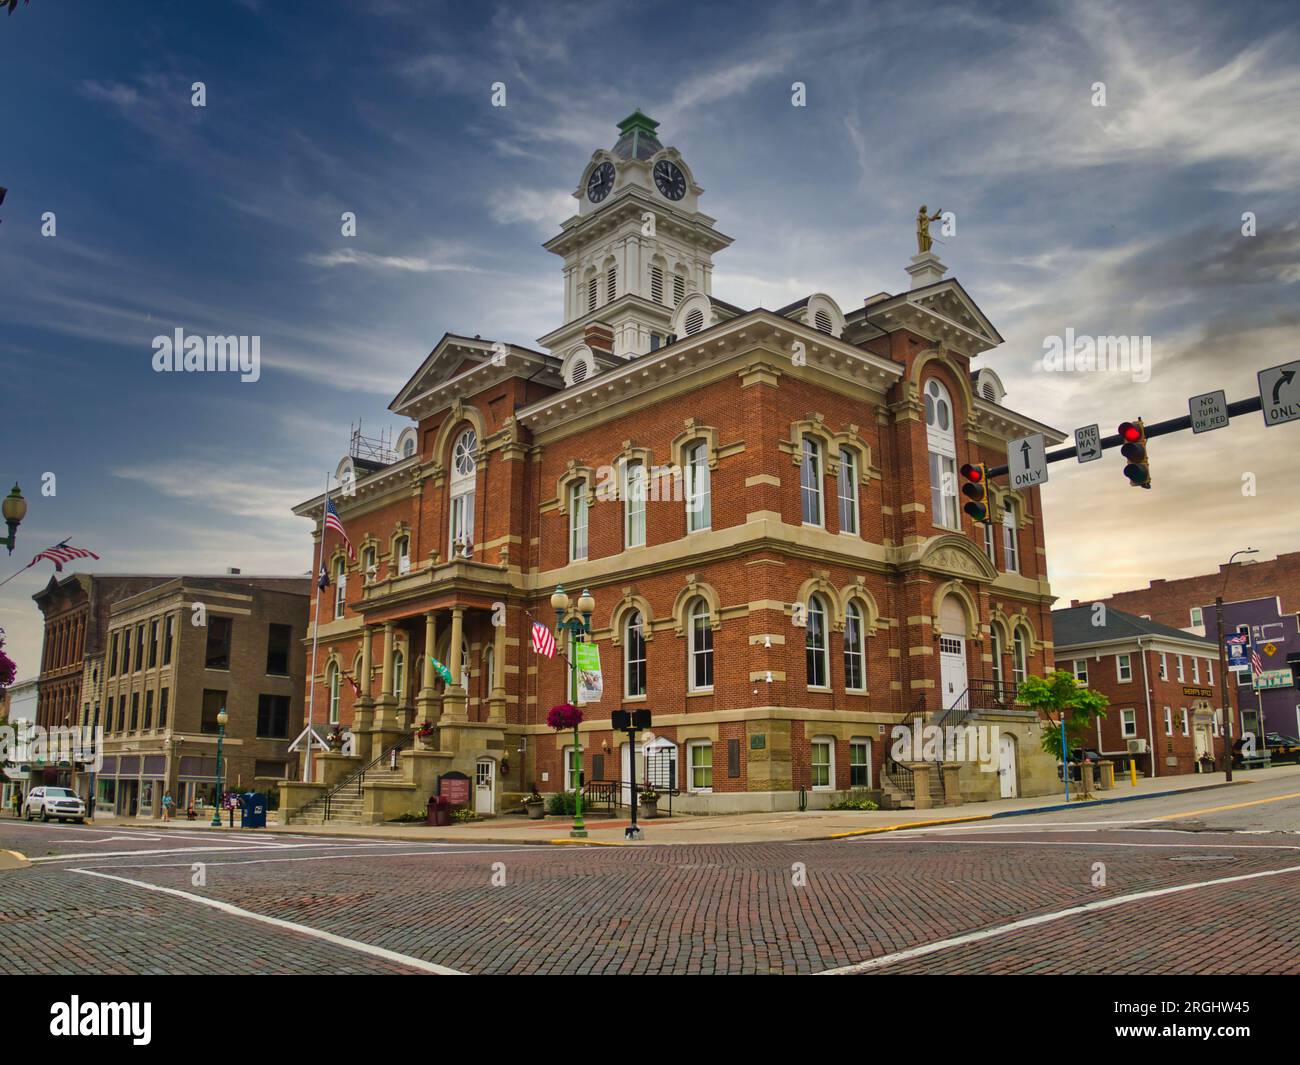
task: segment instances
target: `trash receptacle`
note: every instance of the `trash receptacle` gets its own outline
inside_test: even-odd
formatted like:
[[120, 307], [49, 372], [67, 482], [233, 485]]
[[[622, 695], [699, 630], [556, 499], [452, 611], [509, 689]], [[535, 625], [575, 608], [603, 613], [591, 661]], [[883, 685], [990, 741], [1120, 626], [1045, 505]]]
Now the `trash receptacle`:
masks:
[[427, 810], [427, 824], [432, 826], [445, 827], [451, 825], [450, 804], [449, 799], [439, 796], [431, 796], [428, 801]]
[[1109, 760], [1102, 760], [1098, 763], [1099, 777], [1098, 787], [1102, 790], [1109, 790], [1115, 788], [1115, 780], [1114, 763]]
[[242, 795], [241, 818], [241, 828], [266, 828], [267, 804], [267, 796], [261, 793], [249, 792]]

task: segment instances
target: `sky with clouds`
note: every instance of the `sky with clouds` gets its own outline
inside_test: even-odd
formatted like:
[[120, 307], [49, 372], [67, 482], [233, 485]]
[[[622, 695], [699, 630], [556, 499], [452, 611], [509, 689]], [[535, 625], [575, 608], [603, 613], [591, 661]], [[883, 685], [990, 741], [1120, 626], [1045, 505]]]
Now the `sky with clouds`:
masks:
[[[560, 321], [561, 263], [539, 246], [574, 208], [570, 195], [593, 149], [613, 146], [616, 122], [638, 106], [659, 121], [662, 140], [681, 149], [706, 192], [701, 205], [737, 243], [716, 258], [714, 294], [739, 305], [775, 307], [820, 289], [849, 309], [872, 293], [905, 289], [917, 203], [954, 211], [957, 229], [936, 250], [1007, 340], [981, 360], [1005, 380], [1010, 405], [1058, 427], [1185, 414], [1187, 396], [1224, 387], [1232, 399], [1253, 394], [1256, 371], [1300, 356], [1300, 20], [1293, 3], [1079, 4], [873, 2], [567, 3], [281, 2], [35, 0], [0, 18], [0, 186], [0, 367], [6, 379], [1, 477], [20, 482], [31, 505], [7, 574], [65, 535], [103, 555], [99, 571], [304, 572], [312, 566], [309, 527], [289, 507], [318, 491], [347, 447], [350, 424], [400, 429], [386, 404], [446, 330], [530, 344]], [[1178, 435], [1152, 442], [1153, 492], [1132, 492], [1113, 453], [1092, 465], [1054, 464], [1044, 496], [1052, 588], [1067, 601], [1209, 570], [1247, 543], [1267, 556], [1300, 548], [1296, 426], [1267, 429], [1254, 414], [1211, 436]], [[152, 337], [176, 330], [261, 336], [262, 380], [152, 372]], [[1042, 373], [1045, 336], [1150, 335], [1155, 359], [1147, 383], [1123, 375]], [[40, 626], [30, 597], [50, 576], [45, 562], [0, 589], [0, 617], [22, 677], [37, 670]], [[807, 107], [791, 107], [792, 82], [807, 84]], [[491, 84], [506, 83], [507, 107], [491, 107]], [[340, 235], [342, 212], [356, 212], [357, 236]], [[43, 213], [55, 212], [57, 236], [41, 236]], [[56, 495], [40, 496], [44, 473], [56, 474]], [[1257, 236], [1241, 235], [1245, 211], [1256, 216]], [[206, 85], [206, 107], [191, 106], [196, 81]], [[1258, 493], [1242, 495], [1242, 473], [1254, 473]]]

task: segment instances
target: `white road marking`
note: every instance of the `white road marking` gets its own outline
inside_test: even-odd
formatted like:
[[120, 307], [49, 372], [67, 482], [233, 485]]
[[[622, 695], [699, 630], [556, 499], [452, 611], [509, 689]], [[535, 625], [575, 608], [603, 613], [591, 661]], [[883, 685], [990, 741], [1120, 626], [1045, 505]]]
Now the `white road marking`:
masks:
[[260, 914], [220, 901], [177, 889], [164, 887], [88, 869], [73, 869], [76, 873], [115, 881], [146, 890], [169, 895], [207, 906], [225, 913], [312, 937], [374, 957], [439, 975], [467, 975], [460, 971], [304, 925]]
[[[209, 867], [296, 862], [329, 861], [353, 858], [389, 858], [407, 856], [452, 856], [443, 851], [422, 850], [375, 853], [339, 854], [277, 858], [260, 858], [236, 861], [211, 861], [203, 863]], [[154, 863], [135, 865], [116, 863], [108, 867], [115, 869], [146, 869], [191, 868], [192, 862], [177, 863]], [[484, 849], [462, 850], [458, 854], [494, 854], [515, 853], [536, 848], [521, 847], [511, 848], [503, 846], [498, 849], [492, 849], [492, 845], [487, 845]]]
[[1300, 865], [1283, 869], [1262, 871], [1135, 893], [1128, 895], [1099, 900], [1052, 913], [1026, 918], [993, 928], [964, 934], [846, 966], [823, 971], [816, 975], [843, 975], [870, 971], [895, 963], [925, 956], [955, 947], [991, 939], [1013, 932], [1061, 920], [1068, 917], [1105, 910], [1133, 902], [1188, 892], [1202, 888], [1300, 872]]
[[880, 837], [875, 839], [875, 843], [916, 844], [920, 843], [969, 845], [978, 844], [997, 846], [1051, 846], [1070, 847], [1074, 846], [1180, 849], [1248, 850], [1255, 849], [1271, 849], [1300, 850], [1300, 845], [1280, 844], [1187, 843], [1183, 842], [1163, 843], [1112, 842], [1087, 840], [1067, 841], [1045, 840], [998, 840], [910, 839], [902, 840]]
[[[248, 847], [229, 845], [230, 846], [179, 847], [156, 849], [146, 849], [101, 853], [85, 852], [29, 858], [34, 863], [64, 862], [77, 860], [119, 857], [131, 857], [209, 853], [237, 853], [260, 852], [265, 849], [258, 846]], [[318, 844], [304, 843], [285, 845], [276, 849], [320, 849]], [[379, 844], [359, 843], [351, 846], [374, 848], [391, 846], [386, 843]]]

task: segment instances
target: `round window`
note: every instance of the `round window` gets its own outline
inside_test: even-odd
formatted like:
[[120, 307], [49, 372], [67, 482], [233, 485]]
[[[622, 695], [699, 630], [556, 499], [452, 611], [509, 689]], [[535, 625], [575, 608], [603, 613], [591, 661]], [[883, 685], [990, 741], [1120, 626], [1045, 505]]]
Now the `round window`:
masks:
[[454, 448], [453, 463], [456, 473], [466, 475], [474, 472], [476, 465], [474, 454], [477, 442], [474, 430], [467, 430], [458, 440]]

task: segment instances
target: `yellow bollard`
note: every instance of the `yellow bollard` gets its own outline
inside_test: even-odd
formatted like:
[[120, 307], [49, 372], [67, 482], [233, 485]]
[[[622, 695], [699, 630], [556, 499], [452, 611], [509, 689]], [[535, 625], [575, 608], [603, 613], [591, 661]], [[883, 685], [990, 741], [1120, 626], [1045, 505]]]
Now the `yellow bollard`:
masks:
[[1135, 760], [1130, 759], [1130, 782], [1132, 786], [1136, 787], [1137, 782], [1136, 765]]

